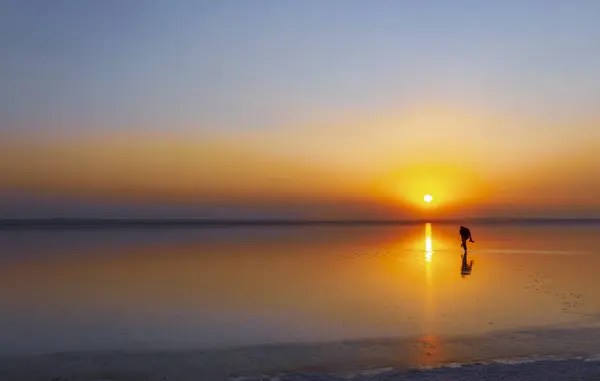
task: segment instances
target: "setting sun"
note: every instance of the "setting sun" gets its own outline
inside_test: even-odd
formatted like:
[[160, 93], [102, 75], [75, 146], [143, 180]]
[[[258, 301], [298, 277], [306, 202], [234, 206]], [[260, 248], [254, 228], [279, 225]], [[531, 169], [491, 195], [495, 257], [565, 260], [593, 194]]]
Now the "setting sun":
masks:
[[426, 194], [424, 197], [424, 201], [427, 203], [430, 203], [433, 199], [433, 198], [430, 194]]

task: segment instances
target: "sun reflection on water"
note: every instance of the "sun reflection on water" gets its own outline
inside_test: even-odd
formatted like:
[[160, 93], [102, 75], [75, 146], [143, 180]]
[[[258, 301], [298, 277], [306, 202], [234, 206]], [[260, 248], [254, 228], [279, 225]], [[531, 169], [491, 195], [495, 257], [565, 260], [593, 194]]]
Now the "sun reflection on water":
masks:
[[426, 232], [425, 245], [425, 259], [427, 262], [431, 262], [433, 255], [433, 251], [431, 233], [431, 223], [426, 223], [425, 228]]
[[433, 296], [433, 283], [432, 262], [433, 254], [432, 231], [431, 223], [425, 223], [425, 279], [426, 283], [425, 292], [425, 310], [424, 323], [428, 332], [432, 332], [433, 328], [434, 307]]

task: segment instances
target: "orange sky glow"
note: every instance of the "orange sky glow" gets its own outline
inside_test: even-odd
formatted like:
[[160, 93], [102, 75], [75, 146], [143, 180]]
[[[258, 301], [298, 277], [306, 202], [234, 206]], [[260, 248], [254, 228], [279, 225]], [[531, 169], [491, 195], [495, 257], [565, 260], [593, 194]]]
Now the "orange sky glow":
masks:
[[[295, 126], [286, 129], [235, 134], [197, 134], [189, 130], [166, 134], [134, 132], [72, 136], [41, 136], [25, 139], [17, 135], [3, 141], [4, 160], [0, 168], [3, 188], [49, 195], [66, 195], [92, 200], [120, 200], [137, 203], [167, 202], [182, 205], [198, 204], [233, 205], [269, 210], [303, 210], [300, 216], [315, 218], [382, 218], [483, 216], [581, 212], [599, 208], [600, 180], [593, 174], [600, 173], [600, 161], [595, 154], [593, 140], [581, 138], [562, 145], [564, 131], [559, 129], [551, 136], [544, 136], [527, 144], [519, 134], [532, 134], [518, 129], [504, 133], [494, 127], [499, 123], [491, 119], [468, 117], [456, 112], [422, 111], [424, 117], [411, 116], [366, 124], [340, 124], [323, 127]], [[423, 202], [424, 194], [431, 194], [434, 200], [429, 205]]]

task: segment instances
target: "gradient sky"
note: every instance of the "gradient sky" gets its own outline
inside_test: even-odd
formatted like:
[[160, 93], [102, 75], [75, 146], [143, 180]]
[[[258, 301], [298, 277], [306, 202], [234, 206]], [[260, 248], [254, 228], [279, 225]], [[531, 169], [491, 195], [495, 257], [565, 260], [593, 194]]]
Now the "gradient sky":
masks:
[[[152, 1], [3, 0], [0, 4], [0, 207], [2, 216], [146, 216], [247, 217], [255, 216], [399, 218], [418, 216], [600, 216], [600, 74], [600, 1], [552, 1], [350, 1]], [[435, 196], [431, 206], [424, 208], [422, 198], [426, 192]]]

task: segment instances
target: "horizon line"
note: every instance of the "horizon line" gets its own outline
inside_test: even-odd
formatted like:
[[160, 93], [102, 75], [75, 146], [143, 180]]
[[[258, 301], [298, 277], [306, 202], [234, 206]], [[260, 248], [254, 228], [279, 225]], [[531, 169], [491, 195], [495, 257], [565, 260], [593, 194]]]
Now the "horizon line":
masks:
[[600, 217], [493, 217], [410, 219], [303, 219], [281, 218], [277, 219], [259, 218], [246, 219], [240, 218], [231, 219], [223, 218], [139, 218], [67, 217], [47, 217], [43, 218], [0, 218], [0, 229], [73, 228], [96, 228], [177, 227], [208, 227], [283, 226], [329, 225], [340, 226], [397, 225], [414, 225], [427, 223], [438, 224], [459, 224], [463, 223], [478, 224], [567, 224], [600, 224]]

